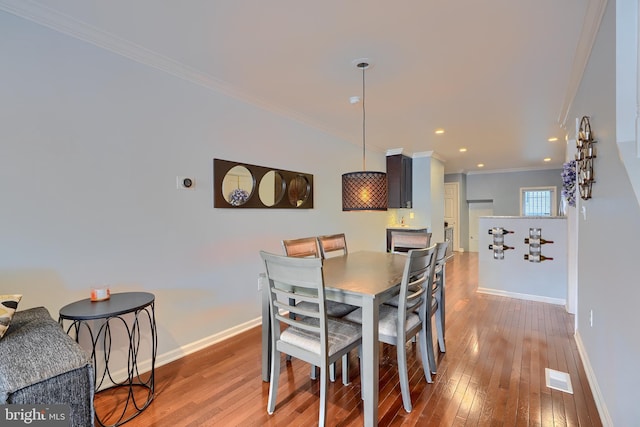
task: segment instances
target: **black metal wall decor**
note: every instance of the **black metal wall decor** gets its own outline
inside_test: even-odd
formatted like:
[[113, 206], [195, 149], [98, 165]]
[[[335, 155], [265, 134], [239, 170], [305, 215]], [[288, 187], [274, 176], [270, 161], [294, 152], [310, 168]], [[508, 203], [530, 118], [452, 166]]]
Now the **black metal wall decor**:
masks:
[[276, 208], [309, 209], [313, 208], [313, 175], [309, 174], [260, 166], [218, 159], [214, 159], [214, 208]]
[[594, 145], [597, 141], [593, 140], [593, 135], [590, 124], [590, 120], [588, 116], [583, 116], [580, 123], [577, 139], [576, 140], [577, 152], [575, 156], [577, 169], [577, 178], [580, 195], [583, 200], [587, 200], [591, 198], [592, 194], [592, 185], [595, 181], [594, 172], [594, 160], [596, 157], [596, 150]]

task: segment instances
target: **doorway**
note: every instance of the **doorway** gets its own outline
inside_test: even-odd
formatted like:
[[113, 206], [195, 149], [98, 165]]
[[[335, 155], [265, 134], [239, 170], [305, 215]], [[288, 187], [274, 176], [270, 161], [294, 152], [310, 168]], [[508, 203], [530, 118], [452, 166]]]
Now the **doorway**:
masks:
[[469, 250], [472, 252], [479, 252], [479, 233], [483, 231], [479, 229], [479, 218], [481, 217], [493, 215], [493, 202], [469, 202]]
[[453, 228], [453, 237], [452, 248], [455, 252], [460, 250], [459, 240], [460, 233], [458, 225], [459, 221], [459, 183], [455, 182], [444, 184], [444, 221], [447, 222], [448, 226]]

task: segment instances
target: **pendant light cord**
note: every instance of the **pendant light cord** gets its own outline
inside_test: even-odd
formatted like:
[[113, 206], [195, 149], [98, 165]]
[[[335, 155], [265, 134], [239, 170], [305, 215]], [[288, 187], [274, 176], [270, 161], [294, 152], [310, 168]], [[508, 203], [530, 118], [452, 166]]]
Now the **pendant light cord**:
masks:
[[369, 65], [366, 63], [362, 63], [358, 65], [362, 68], [362, 100], [363, 124], [362, 122], [363, 146], [363, 171], [366, 171], [366, 125], [365, 127], [366, 121], [365, 98], [365, 70]]

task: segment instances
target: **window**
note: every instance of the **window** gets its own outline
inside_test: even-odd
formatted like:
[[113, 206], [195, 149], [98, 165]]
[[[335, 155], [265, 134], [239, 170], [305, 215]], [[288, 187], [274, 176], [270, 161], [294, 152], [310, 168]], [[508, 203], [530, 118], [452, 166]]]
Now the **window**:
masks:
[[556, 209], [556, 187], [528, 187], [520, 189], [520, 216], [551, 216], [555, 215]]

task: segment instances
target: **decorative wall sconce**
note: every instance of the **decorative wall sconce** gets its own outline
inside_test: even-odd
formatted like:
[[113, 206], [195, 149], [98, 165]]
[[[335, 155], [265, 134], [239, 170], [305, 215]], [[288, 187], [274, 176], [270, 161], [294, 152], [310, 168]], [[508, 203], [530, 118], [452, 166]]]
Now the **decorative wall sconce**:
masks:
[[593, 135], [591, 130], [590, 121], [588, 116], [583, 116], [580, 123], [577, 139], [576, 140], [577, 152], [575, 156], [577, 169], [577, 178], [580, 195], [583, 200], [587, 200], [591, 198], [592, 192], [592, 185], [595, 181], [594, 176], [593, 164], [596, 157], [596, 150], [593, 144], [597, 142], [593, 139]]
[[488, 230], [488, 233], [492, 235], [493, 243], [488, 246], [489, 249], [493, 251], [493, 258], [498, 260], [504, 259], [504, 251], [515, 248], [504, 244], [504, 234], [510, 234], [514, 233], [501, 227], [495, 227]]
[[529, 245], [529, 253], [524, 255], [524, 260], [537, 263], [548, 260], [554, 260], [550, 257], [547, 257], [541, 254], [541, 245], [554, 243], [553, 241], [544, 239], [541, 236], [541, 228], [529, 228], [529, 237], [524, 239], [524, 243]]

